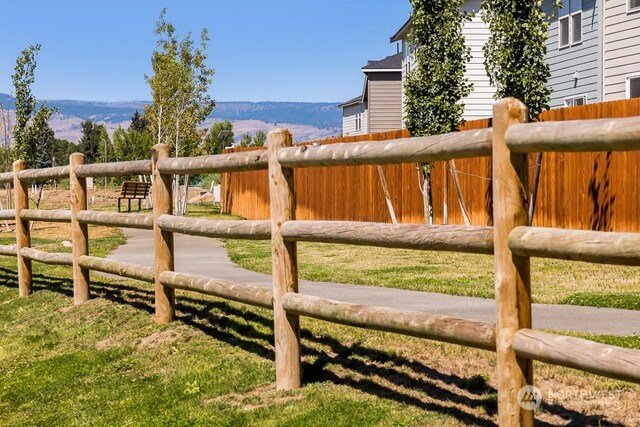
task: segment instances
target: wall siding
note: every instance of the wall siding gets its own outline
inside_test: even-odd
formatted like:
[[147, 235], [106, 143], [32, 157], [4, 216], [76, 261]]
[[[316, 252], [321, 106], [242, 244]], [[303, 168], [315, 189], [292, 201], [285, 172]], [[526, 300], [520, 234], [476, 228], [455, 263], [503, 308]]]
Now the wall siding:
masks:
[[402, 83], [400, 73], [386, 73], [376, 72], [368, 74], [369, 82], [368, 88], [369, 118], [369, 131], [373, 133], [399, 129], [402, 125]]
[[[582, 43], [560, 49], [558, 43], [558, 12], [553, 6], [554, 0], [544, 0], [542, 6], [545, 13], [550, 17], [546, 61], [550, 65], [551, 76], [548, 82], [551, 92], [551, 108], [557, 108], [564, 107], [565, 98], [585, 95], [588, 103], [600, 102], [602, 98], [601, 89], [602, 81], [601, 58], [602, 47], [600, 30], [601, 20], [601, 3], [597, 0], [583, 0], [582, 21]], [[581, 77], [576, 81], [573, 77], [577, 70]]]
[[[342, 131], [344, 136], [356, 135], [360, 135], [369, 133], [367, 126], [368, 120], [367, 116], [368, 112], [365, 104], [360, 104], [343, 108], [343, 118]], [[356, 115], [358, 112], [362, 112], [362, 128], [360, 131], [356, 131]]]
[[[465, 23], [463, 30], [466, 45], [471, 48], [471, 59], [467, 66], [465, 75], [473, 85], [473, 92], [463, 100], [465, 107], [463, 115], [464, 120], [476, 120], [492, 116], [492, 106], [494, 102], [495, 87], [491, 86], [484, 67], [484, 54], [482, 50], [490, 35], [488, 27], [482, 20], [480, 16], [480, 0], [471, 0], [465, 2], [462, 7], [463, 11], [473, 12], [474, 16], [470, 22]], [[410, 53], [407, 48], [407, 43], [403, 43], [403, 82], [407, 73], [416, 68], [416, 59], [415, 54]], [[403, 93], [402, 101], [403, 107], [402, 115], [405, 115], [404, 106], [405, 98]]]
[[626, 79], [628, 75], [640, 73], [640, 43], [638, 39], [640, 32], [640, 12], [627, 13], [626, 0], [609, 0], [605, 1], [604, 56], [605, 60], [604, 67], [604, 100], [618, 100], [626, 98]]

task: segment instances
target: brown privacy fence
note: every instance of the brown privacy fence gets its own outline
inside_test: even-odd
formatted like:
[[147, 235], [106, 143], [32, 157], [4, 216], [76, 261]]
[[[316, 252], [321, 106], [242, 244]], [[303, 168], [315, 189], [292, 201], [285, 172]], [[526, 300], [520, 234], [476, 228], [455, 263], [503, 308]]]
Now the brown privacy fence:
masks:
[[[534, 219], [533, 224], [541, 226], [599, 230], [640, 231], [640, 157], [637, 151], [612, 153], [547, 153], [543, 158]], [[296, 171], [297, 217], [303, 219], [391, 222], [379, 176], [374, 165], [351, 167], [311, 168]], [[254, 171], [223, 175], [222, 195], [223, 211], [236, 214], [248, 219], [269, 219], [269, 200], [266, 171]], [[491, 163], [487, 158], [459, 159], [455, 164], [463, 199], [467, 207], [471, 224], [491, 225]], [[417, 163], [383, 166], [390, 197], [399, 223], [424, 223], [423, 202], [418, 183]], [[464, 224], [449, 162], [435, 162], [432, 177], [433, 205], [435, 223]], [[541, 121], [555, 121], [628, 117], [640, 115], [640, 98], [551, 110], [542, 114]], [[346, 143], [377, 140], [391, 140], [410, 137], [405, 130], [325, 140], [321, 144]], [[490, 119], [466, 122], [461, 130], [488, 128]], [[529, 174], [533, 177], [537, 154], [529, 157]], [[250, 149], [232, 149], [237, 151]]]
[[[640, 119], [628, 119], [525, 123], [526, 107], [515, 99], [504, 99], [494, 106], [493, 127], [429, 137], [399, 139], [393, 142], [375, 141], [360, 144], [340, 143], [311, 147], [293, 147], [290, 132], [281, 129], [269, 133], [267, 150], [188, 158], [169, 158], [169, 147], [161, 145], [154, 147], [153, 160], [83, 166], [81, 153], [72, 155], [69, 167], [25, 171], [22, 160], [15, 163], [13, 173], [0, 174], [0, 183], [15, 182], [15, 211], [2, 211], [0, 218], [16, 218], [16, 246], [0, 246], [0, 255], [17, 256], [19, 292], [22, 297], [31, 293], [31, 261], [67, 265], [73, 267], [74, 303], [81, 303], [89, 299], [90, 269], [154, 283], [156, 319], [161, 323], [173, 321], [176, 308], [175, 289], [198, 292], [274, 310], [276, 386], [283, 391], [301, 386], [301, 368], [299, 315], [337, 323], [443, 341], [497, 352], [498, 423], [505, 426], [532, 425], [534, 413], [518, 405], [518, 391], [532, 383], [532, 359], [615, 378], [640, 383], [640, 351], [534, 330], [531, 323], [530, 256], [640, 266], [640, 234], [554, 229], [527, 226], [528, 169], [527, 154], [538, 152], [610, 152], [640, 149]], [[299, 241], [352, 244], [372, 246], [494, 254], [497, 324], [447, 316], [342, 302], [298, 293], [297, 245]], [[296, 219], [296, 190], [294, 169], [443, 161], [481, 157], [492, 162], [493, 183], [492, 190], [494, 226], [419, 225], [340, 221], [308, 221]], [[268, 169], [271, 221], [232, 221], [172, 216], [172, 179], [174, 174], [224, 173]], [[173, 233], [183, 233], [208, 237], [272, 240], [273, 288], [269, 289], [202, 276], [174, 272]], [[87, 211], [86, 178], [152, 173], [154, 177], [153, 215]], [[153, 229], [155, 262], [154, 268], [93, 257], [88, 252], [88, 224]], [[27, 208], [27, 182], [66, 177], [70, 177], [71, 210], [35, 211]], [[73, 254], [50, 253], [30, 248], [29, 220], [71, 222]]]

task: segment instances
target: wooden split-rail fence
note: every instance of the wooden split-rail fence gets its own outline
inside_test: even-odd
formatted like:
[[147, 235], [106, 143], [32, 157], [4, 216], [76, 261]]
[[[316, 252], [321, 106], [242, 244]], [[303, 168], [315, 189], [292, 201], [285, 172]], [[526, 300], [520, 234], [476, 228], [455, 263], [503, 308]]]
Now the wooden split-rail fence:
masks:
[[[171, 158], [166, 144], [153, 147], [153, 160], [84, 165], [82, 154], [72, 154], [69, 166], [25, 171], [23, 161], [15, 161], [13, 172], [0, 174], [0, 183], [15, 183], [15, 210], [0, 211], [0, 219], [16, 219], [16, 246], [0, 246], [0, 254], [17, 257], [19, 294], [27, 297], [32, 290], [31, 261], [72, 266], [75, 304], [89, 300], [89, 271], [100, 271], [155, 284], [155, 317], [160, 324], [173, 321], [176, 308], [175, 289], [197, 292], [270, 309], [274, 312], [276, 384], [279, 390], [295, 389], [301, 386], [301, 367], [299, 315], [347, 325], [438, 340], [497, 352], [498, 415], [500, 426], [532, 425], [534, 413], [520, 406], [517, 393], [532, 382], [532, 360], [537, 360], [632, 382], [640, 383], [640, 351], [531, 329], [530, 256], [624, 265], [640, 266], [640, 234], [552, 229], [527, 226], [528, 181], [527, 154], [538, 152], [579, 152], [640, 150], [640, 118], [525, 123], [526, 106], [511, 97], [494, 104], [493, 128], [459, 132], [436, 136], [318, 146], [293, 146], [290, 132], [281, 129], [269, 132], [268, 150], [185, 158]], [[497, 324], [418, 312], [353, 304], [298, 293], [297, 241], [338, 243], [424, 250], [455, 251], [495, 255]], [[474, 157], [492, 157], [494, 176], [493, 195], [494, 227], [369, 223], [337, 221], [296, 221], [293, 168], [439, 161]], [[172, 216], [172, 175], [268, 169], [269, 177], [271, 221], [230, 221]], [[173, 233], [232, 239], [272, 239], [273, 290], [202, 276], [174, 272]], [[153, 215], [87, 211], [86, 178], [145, 174], [154, 175]], [[155, 264], [153, 268], [90, 256], [88, 250], [88, 224], [154, 230]], [[51, 253], [31, 248], [29, 221], [71, 222], [73, 254]], [[28, 209], [28, 182], [70, 178], [71, 210], [45, 210]]]

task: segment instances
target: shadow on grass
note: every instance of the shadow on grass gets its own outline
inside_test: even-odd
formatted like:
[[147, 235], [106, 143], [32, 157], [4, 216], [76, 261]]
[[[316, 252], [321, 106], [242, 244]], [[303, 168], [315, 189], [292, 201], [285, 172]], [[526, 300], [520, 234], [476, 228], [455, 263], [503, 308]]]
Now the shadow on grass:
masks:
[[[493, 416], [497, 410], [497, 391], [480, 376], [466, 378], [441, 372], [420, 362], [355, 343], [346, 344], [327, 336], [316, 336], [307, 330], [302, 330], [303, 380], [306, 384], [326, 382], [351, 387], [367, 394], [423, 409], [449, 415], [468, 425], [495, 425]], [[177, 307], [177, 320], [200, 330], [211, 337], [269, 360], [274, 360], [274, 340], [272, 332], [272, 318], [248, 309], [237, 308], [223, 301], [180, 296]], [[154, 290], [93, 280], [91, 284], [93, 296], [103, 298], [116, 303], [129, 305], [153, 315]], [[563, 419], [566, 425], [623, 425], [610, 423], [604, 416], [589, 416], [559, 405], [544, 404], [545, 411]], [[34, 291], [47, 290], [58, 292], [72, 299], [73, 288], [71, 279], [34, 274]], [[0, 267], [0, 282], [3, 286], [17, 288], [16, 271]], [[551, 425], [537, 420], [536, 425]]]

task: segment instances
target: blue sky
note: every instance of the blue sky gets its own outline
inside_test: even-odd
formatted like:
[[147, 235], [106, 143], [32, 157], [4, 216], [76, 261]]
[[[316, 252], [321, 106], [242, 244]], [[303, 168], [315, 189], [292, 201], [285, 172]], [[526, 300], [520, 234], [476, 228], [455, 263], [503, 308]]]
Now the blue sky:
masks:
[[389, 38], [407, 19], [411, 9], [409, 0], [192, 0], [156, 2], [147, 0], [75, 1], [30, 1], [0, 0], [2, 7], [0, 14], [0, 92], [12, 92], [11, 76], [18, 53], [30, 44], [41, 43], [34, 92], [39, 99], [68, 99], [114, 101], [151, 99], [143, 74], [150, 72], [150, 55], [155, 46], [154, 25], [163, 6], [168, 8], [168, 18], [182, 35], [190, 30], [196, 38], [203, 26], [210, 30], [209, 63], [216, 71], [210, 93], [218, 101], [343, 101], [355, 96], [362, 90], [363, 76], [360, 69], [370, 59], [380, 59], [396, 52], [396, 46], [389, 43]]

